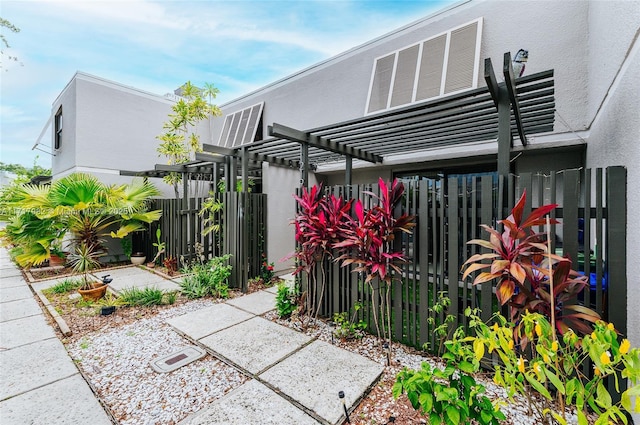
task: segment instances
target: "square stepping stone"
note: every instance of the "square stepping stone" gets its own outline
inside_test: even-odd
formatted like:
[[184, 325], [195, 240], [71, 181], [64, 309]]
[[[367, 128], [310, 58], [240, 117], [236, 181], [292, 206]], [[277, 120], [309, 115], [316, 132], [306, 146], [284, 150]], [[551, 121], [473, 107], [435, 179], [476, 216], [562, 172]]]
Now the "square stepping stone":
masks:
[[13, 287], [5, 288], [0, 288], [0, 302], [4, 303], [5, 302], [18, 300], [23, 299], [33, 299], [33, 294], [28, 286], [24, 285], [22, 286]]
[[[103, 425], [111, 425], [111, 421], [82, 377], [77, 373], [76, 375], [58, 381], [44, 387], [38, 388], [4, 401], [0, 402], [0, 417], [5, 424], [47, 424], [70, 425], [82, 424]], [[69, 397], [73, 397], [73, 407], [69, 408]]]
[[21, 275], [10, 276], [8, 275], [6, 276], [2, 273], [0, 273], [0, 288], [6, 288], [22, 286], [28, 286], [24, 279]]
[[167, 323], [181, 333], [195, 340], [198, 340], [219, 331], [230, 327], [253, 317], [250, 313], [245, 312], [226, 304], [221, 303], [213, 305], [209, 307], [169, 319]]
[[0, 267], [0, 277], [4, 278], [11, 277], [21, 277], [22, 279], [22, 274], [21, 270], [17, 268], [12, 264], [8, 265], [6, 265], [2, 267]]
[[256, 315], [261, 315], [271, 310], [275, 309], [275, 294], [267, 291], [259, 291], [251, 294], [242, 296], [226, 301], [226, 303]]
[[37, 343], [25, 345], [0, 352], [0, 363], [2, 367], [0, 371], [0, 401], [42, 386], [79, 373], [62, 344], [57, 338], [51, 338]]
[[351, 410], [369, 388], [376, 382], [383, 371], [384, 366], [362, 356], [321, 341], [315, 341], [266, 371], [259, 376], [264, 382], [285, 394], [331, 424], [339, 424], [344, 418], [343, 406], [338, 396], [340, 391], [344, 391], [347, 409]]
[[308, 425], [318, 425], [318, 422], [267, 387], [256, 380], [250, 380], [200, 411], [181, 421], [180, 425], [217, 425], [242, 424], [280, 425], [285, 424]]
[[209, 336], [200, 340], [201, 343], [238, 367], [252, 374], [257, 374], [294, 352], [309, 342], [313, 338], [260, 317], [256, 317]]
[[9, 320], [13, 320], [34, 315], [44, 314], [35, 299], [30, 298], [28, 299], [24, 299], [6, 302], [2, 303], [2, 307], [0, 309], [0, 322], [4, 322]]
[[46, 321], [43, 315], [37, 315], [0, 323], [0, 349], [9, 349], [34, 342], [56, 337], [54, 330]]

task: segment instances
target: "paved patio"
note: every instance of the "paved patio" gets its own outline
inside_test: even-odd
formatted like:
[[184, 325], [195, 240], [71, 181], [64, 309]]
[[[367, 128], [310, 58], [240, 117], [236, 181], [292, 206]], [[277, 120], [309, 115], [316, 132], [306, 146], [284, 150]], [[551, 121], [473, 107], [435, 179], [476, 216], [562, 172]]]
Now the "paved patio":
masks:
[[[275, 308], [275, 287], [251, 294], [167, 320], [169, 324], [180, 334], [250, 377], [247, 382], [181, 422], [186, 425], [205, 424], [340, 424], [346, 419], [338, 392], [344, 390], [346, 406], [350, 411], [382, 374], [383, 366], [359, 355], [341, 349], [265, 319], [261, 315]], [[29, 287], [4, 250], [0, 250], [0, 382], [0, 422], [10, 424], [111, 424], [110, 416], [103, 408], [58, 339]], [[116, 293], [131, 287], [155, 287], [168, 291], [178, 290], [179, 286], [174, 282], [136, 266], [106, 271], [97, 275], [109, 274], [114, 278], [110, 286]], [[31, 284], [34, 290], [48, 288], [64, 278], [58, 278]]]
[[344, 391], [346, 407], [351, 411], [383, 372], [383, 366], [364, 357], [339, 348], [265, 319], [259, 316], [275, 307], [275, 291], [271, 289], [230, 300], [224, 303], [171, 319], [167, 322], [179, 332], [206, 349], [217, 357], [237, 368], [252, 379], [206, 408], [181, 422], [183, 424], [240, 424], [259, 423], [264, 424], [305, 423], [339, 424], [345, 420], [342, 403], [338, 397], [339, 391]]
[[0, 423], [5, 424], [79, 424], [108, 425], [112, 423], [109, 416], [98, 401], [87, 383], [83, 378], [52, 329], [31, 290], [19, 271], [10, 260], [6, 251], [2, 249], [0, 253], [0, 366]]

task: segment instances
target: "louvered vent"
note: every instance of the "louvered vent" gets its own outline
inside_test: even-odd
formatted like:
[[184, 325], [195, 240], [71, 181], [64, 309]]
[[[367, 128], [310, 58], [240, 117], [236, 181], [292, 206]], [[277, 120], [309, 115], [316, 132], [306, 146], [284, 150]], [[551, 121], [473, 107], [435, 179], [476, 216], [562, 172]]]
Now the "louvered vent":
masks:
[[262, 113], [264, 102], [260, 103], [226, 116], [222, 132], [218, 144], [219, 146], [230, 147], [237, 147], [254, 141]]
[[372, 74], [366, 113], [371, 113], [433, 98], [477, 87], [479, 67], [480, 62], [479, 58], [482, 27], [482, 18], [408, 47], [393, 52], [375, 60]]

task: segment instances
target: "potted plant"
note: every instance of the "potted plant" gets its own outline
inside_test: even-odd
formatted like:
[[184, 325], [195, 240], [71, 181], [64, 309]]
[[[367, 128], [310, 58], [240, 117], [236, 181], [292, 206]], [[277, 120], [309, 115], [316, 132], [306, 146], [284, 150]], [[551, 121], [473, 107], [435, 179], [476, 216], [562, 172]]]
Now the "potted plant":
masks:
[[96, 281], [89, 276], [92, 270], [100, 266], [98, 259], [99, 254], [91, 245], [83, 244], [76, 247], [76, 251], [70, 255], [71, 264], [75, 273], [83, 274], [82, 284], [78, 291], [82, 298], [86, 300], [97, 301], [105, 295], [107, 288], [107, 283]]
[[53, 243], [50, 247], [49, 266], [54, 267], [64, 266], [66, 259], [66, 253], [62, 250], [61, 246], [58, 241], [58, 243]]

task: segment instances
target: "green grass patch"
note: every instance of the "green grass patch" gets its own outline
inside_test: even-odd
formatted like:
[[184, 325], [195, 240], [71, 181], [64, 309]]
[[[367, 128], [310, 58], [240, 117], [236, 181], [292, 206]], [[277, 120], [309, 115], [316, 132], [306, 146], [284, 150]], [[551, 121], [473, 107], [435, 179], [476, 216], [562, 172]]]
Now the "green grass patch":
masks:
[[163, 291], [157, 288], [146, 288], [142, 289], [136, 288], [130, 288], [122, 291], [122, 292], [119, 298], [123, 304], [131, 306], [145, 306], [160, 305], [164, 304], [165, 295]]
[[66, 293], [71, 292], [78, 289], [81, 285], [81, 281], [79, 279], [75, 279], [67, 278], [50, 288], [44, 289], [43, 292], [45, 294], [62, 294]]

